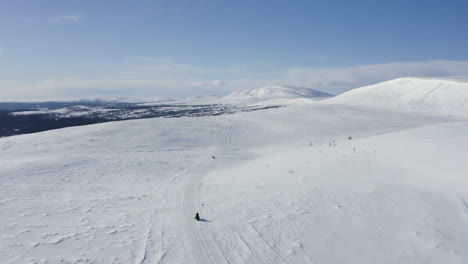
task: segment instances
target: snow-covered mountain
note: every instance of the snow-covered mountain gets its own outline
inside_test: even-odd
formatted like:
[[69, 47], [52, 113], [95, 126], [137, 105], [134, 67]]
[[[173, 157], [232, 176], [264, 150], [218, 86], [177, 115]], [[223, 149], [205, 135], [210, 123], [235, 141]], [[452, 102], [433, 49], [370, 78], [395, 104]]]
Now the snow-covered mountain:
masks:
[[239, 92], [234, 92], [222, 98], [222, 100], [227, 101], [232, 100], [236, 101], [249, 100], [263, 100], [300, 99], [304, 98], [316, 100], [321, 100], [327, 98], [332, 97], [332, 95], [327, 93], [312, 89], [308, 88], [291, 86], [287, 85], [271, 85], [273, 86], [268, 86], [251, 90], [247, 90]]
[[468, 83], [445, 80], [429, 79], [407, 78], [402, 78], [394, 80], [388, 81], [377, 84], [355, 89], [337, 96], [326, 101], [325, 103], [356, 105], [395, 111], [409, 111], [427, 114], [448, 115], [456, 117], [468, 117]]

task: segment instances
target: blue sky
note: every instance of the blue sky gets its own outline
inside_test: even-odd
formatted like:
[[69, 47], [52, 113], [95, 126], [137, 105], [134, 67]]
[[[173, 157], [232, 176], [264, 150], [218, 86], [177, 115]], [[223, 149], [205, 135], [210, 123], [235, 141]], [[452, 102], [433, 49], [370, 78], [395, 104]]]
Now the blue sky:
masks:
[[414, 76], [431, 77], [468, 75], [468, 1], [285, 1], [267, 0], [236, 1], [174, 0], [168, 1], [28, 0], [2, 0], [0, 4], [0, 100], [19, 100], [110, 97], [152, 98], [157, 97], [180, 97], [208, 94], [224, 95], [234, 90], [251, 89], [270, 84], [286, 84], [313, 88], [337, 94], [356, 87], [399, 77]]

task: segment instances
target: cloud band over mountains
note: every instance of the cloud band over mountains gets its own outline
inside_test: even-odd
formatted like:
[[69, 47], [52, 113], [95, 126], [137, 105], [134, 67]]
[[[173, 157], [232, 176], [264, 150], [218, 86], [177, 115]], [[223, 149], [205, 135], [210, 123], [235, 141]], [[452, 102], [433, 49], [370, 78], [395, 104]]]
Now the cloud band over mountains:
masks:
[[0, 88], [2, 96], [1, 100], [12, 100], [24, 98], [26, 94], [29, 99], [43, 100], [70, 97], [74, 99], [96, 97], [105, 97], [111, 94], [127, 97], [136, 97], [140, 98], [161, 96], [172, 97], [212, 94], [221, 95], [238, 90], [252, 89], [268, 85], [284, 84], [311, 88], [334, 94], [338, 94], [359, 87], [401, 77], [431, 77], [468, 76], [468, 61], [440, 61], [400, 62], [360, 65], [341, 67], [313, 67], [278, 69], [271, 71], [250, 66], [235, 66], [211, 68], [170, 62], [166, 61], [151, 60], [140, 64], [133, 63], [125, 73], [116, 73], [113, 77], [101, 78], [93, 76], [87, 79], [61, 79], [47, 80], [34, 84]]

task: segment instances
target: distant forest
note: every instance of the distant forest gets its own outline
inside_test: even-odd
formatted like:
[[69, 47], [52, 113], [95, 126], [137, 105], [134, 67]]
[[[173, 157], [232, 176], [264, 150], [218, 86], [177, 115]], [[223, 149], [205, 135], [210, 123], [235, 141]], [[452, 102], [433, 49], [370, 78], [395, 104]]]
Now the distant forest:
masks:
[[[109, 103], [98, 101], [85, 102], [79, 101], [77, 102], [53, 102], [31, 103], [0, 103], [0, 137], [3, 137], [38, 132], [74, 126], [79, 126], [114, 121], [134, 119], [162, 117], [171, 118], [186, 116], [196, 117], [197, 116], [209, 116], [235, 113], [241, 111], [252, 111], [271, 108], [276, 108], [280, 106], [269, 106], [265, 107], [247, 106], [243, 107], [219, 104], [194, 105], [174, 104], [152, 104], [146, 105], [131, 103]], [[38, 113], [20, 114], [13, 114], [25, 111], [37, 112]], [[59, 109], [64, 111], [53, 111]]]

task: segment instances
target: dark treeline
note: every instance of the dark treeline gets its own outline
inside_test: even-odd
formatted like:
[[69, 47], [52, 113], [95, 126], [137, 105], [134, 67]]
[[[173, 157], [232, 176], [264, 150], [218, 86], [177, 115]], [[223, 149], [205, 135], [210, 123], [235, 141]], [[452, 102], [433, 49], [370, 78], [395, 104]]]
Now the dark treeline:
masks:
[[[49, 102], [47, 103], [0, 103], [0, 123], [0, 137], [3, 137], [38, 132], [74, 126], [79, 126], [114, 121], [134, 119], [163, 117], [170, 118], [181, 117], [185, 116], [190, 117], [230, 114], [242, 111], [252, 111], [271, 108], [275, 108], [280, 106], [254, 107], [256, 106], [244, 107], [218, 104], [200, 105], [180, 105], [175, 104], [143, 105], [124, 103], [119, 104], [115, 103], [104, 104], [103, 102], [84, 104], [81, 102], [69, 103]], [[14, 114], [12, 113], [23, 111], [37, 111], [41, 110], [43, 111], [32, 114]], [[59, 112], [53, 112], [49, 110], [64, 109], [67, 111]]]

